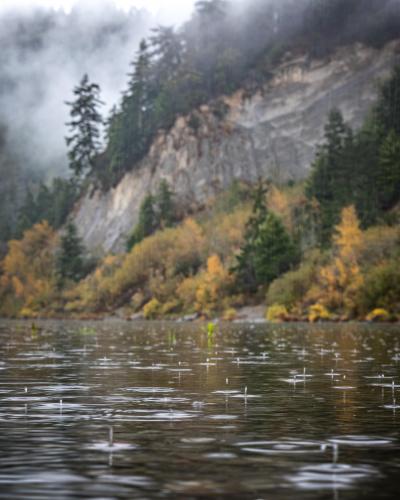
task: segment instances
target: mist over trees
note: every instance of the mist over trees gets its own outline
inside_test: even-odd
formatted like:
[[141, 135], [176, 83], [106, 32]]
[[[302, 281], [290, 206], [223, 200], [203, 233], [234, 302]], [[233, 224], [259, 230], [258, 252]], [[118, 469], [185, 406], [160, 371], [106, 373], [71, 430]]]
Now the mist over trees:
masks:
[[[114, 106], [108, 116], [101, 152], [91, 159], [91, 169], [75, 164], [76, 169], [90, 170], [90, 182], [107, 189], [117, 183], [124, 173], [134, 168], [147, 152], [158, 130], [170, 128], [178, 115], [189, 113], [202, 103], [211, 103], [214, 113], [222, 117], [225, 111], [220, 96], [241, 87], [251, 92], [267, 81], [276, 65], [286, 57], [307, 54], [316, 57], [326, 57], [340, 45], [358, 41], [378, 47], [398, 35], [400, 24], [400, 0], [235, 0], [203, 0], [196, 2], [192, 18], [180, 27], [156, 25], [153, 18], [143, 11], [132, 10], [128, 13], [120, 12], [109, 2], [103, 2], [93, 11], [83, 5], [69, 13], [42, 9], [23, 11], [8, 11], [0, 16], [0, 39], [2, 43], [0, 58], [0, 170], [6, 180], [0, 187], [0, 239], [22, 234], [23, 230], [49, 216], [49, 209], [40, 208], [47, 197], [50, 207], [58, 206], [53, 228], [62, 225], [73, 202], [79, 194], [66, 182], [61, 181], [50, 186], [47, 179], [60, 174], [68, 176], [67, 152], [64, 141], [68, 110], [63, 101], [71, 101], [72, 90], [86, 71], [94, 83], [101, 85], [103, 101]], [[398, 145], [388, 140], [382, 162], [388, 164]], [[16, 210], [22, 205], [27, 188], [31, 188], [19, 217]], [[391, 203], [389, 190], [386, 203]]]
[[[357, 41], [378, 47], [397, 35], [396, 28], [400, 28], [400, 5], [398, 1], [354, 0], [298, 0], [235, 2], [220, 0], [204, 0], [196, 2], [193, 17], [179, 29], [160, 27], [153, 29], [153, 35], [142, 42], [131, 66], [133, 70], [121, 100], [108, 121], [106, 150], [94, 173], [106, 189], [118, 182], [125, 172], [135, 167], [147, 152], [158, 130], [170, 128], [178, 115], [188, 113], [201, 104], [209, 102], [240, 87], [254, 90], [268, 79], [277, 63], [289, 54], [307, 54], [317, 57], [326, 57], [340, 45]], [[220, 104], [216, 102], [215, 111], [223, 114]]]

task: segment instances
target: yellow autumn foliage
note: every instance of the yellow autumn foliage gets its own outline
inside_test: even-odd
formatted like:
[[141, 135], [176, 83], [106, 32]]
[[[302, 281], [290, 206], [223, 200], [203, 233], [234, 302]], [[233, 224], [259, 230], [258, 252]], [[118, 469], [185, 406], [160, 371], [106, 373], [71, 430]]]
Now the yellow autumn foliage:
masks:
[[57, 294], [56, 277], [55, 251], [58, 240], [56, 234], [46, 220], [25, 231], [22, 240], [13, 240], [9, 242], [9, 250], [1, 264], [2, 274], [0, 284], [1, 314], [8, 316], [20, 315], [25, 316], [33, 316], [39, 311], [45, 311], [55, 298]]
[[268, 307], [267, 311], [266, 316], [267, 321], [275, 323], [278, 323], [284, 321], [289, 318], [288, 317], [289, 315], [287, 310], [285, 306], [278, 304], [273, 304], [272, 306]]
[[204, 235], [200, 226], [192, 219], [187, 219], [180, 226], [163, 230], [156, 233], [134, 246], [128, 254], [104, 261], [100, 271], [96, 271], [77, 286], [69, 295], [71, 300], [67, 306], [70, 311], [86, 311], [111, 310], [120, 302], [125, 303], [135, 294], [140, 293], [149, 298], [155, 298], [161, 302], [170, 301], [180, 281], [199, 267], [204, 249]]
[[318, 303], [313, 305], [309, 308], [308, 320], [312, 323], [319, 321], [326, 321], [331, 319], [332, 317], [331, 313], [328, 310], [324, 305]]
[[213, 312], [221, 310], [224, 305], [224, 300], [226, 297], [229, 287], [232, 283], [232, 277], [223, 265], [218, 255], [213, 255], [208, 258], [206, 272], [202, 273], [196, 292], [196, 300], [195, 309], [199, 312], [207, 316], [211, 316]]
[[152, 299], [144, 306], [143, 311], [144, 317], [147, 319], [154, 319], [158, 316], [161, 311], [161, 306], [160, 302], [156, 299]]
[[382, 308], [376, 308], [367, 315], [366, 320], [369, 321], [375, 322], [384, 321], [389, 321], [391, 316], [390, 316], [389, 312]]
[[357, 307], [357, 293], [363, 283], [363, 277], [359, 263], [360, 253], [363, 243], [363, 234], [359, 226], [359, 221], [354, 206], [350, 206], [342, 209], [341, 222], [336, 226], [333, 241], [333, 256], [329, 264], [321, 268], [316, 283], [310, 290], [307, 295], [307, 300], [312, 303], [317, 303], [332, 310], [337, 310], [347, 315], [354, 315]]
[[207, 256], [215, 254], [219, 255], [225, 262], [233, 262], [234, 255], [239, 252], [243, 242], [245, 227], [251, 212], [250, 207], [246, 206], [236, 208], [233, 212], [226, 214], [227, 213], [218, 214], [210, 219], [204, 224], [205, 242], [206, 246], [205, 251]]
[[184, 305], [184, 309], [188, 311], [195, 311], [205, 316], [210, 317], [216, 312], [224, 309], [229, 308], [228, 297], [230, 288], [233, 282], [233, 278], [222, 262], [219, 256], [214, 254], [207, 259], [207, 268], [196, 275], [185, 279], [178, 288], [177, 293], [180, 299]]

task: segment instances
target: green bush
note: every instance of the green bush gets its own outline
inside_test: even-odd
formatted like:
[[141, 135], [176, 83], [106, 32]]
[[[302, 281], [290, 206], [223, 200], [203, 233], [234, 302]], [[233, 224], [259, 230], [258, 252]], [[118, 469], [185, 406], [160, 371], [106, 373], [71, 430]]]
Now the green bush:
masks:
[[313, 251], [298, 269], [289, 272], [274, 281], [269, 288], [267, 294], [267, 306], [271, 306], [275, 304], [281, 304], [290, 310], [303, 301], [306, 294], [315, 280], [315, 275], [318, 266], [323, 260], [321, 253], [318, 251]]
[[372, 268], [366, 272], [363, 286], [359, 290], [358, 300], [360, 310], [364, 315], [375, 309], [380, 308], [384, 309], [392, 313], [396, 313], [400, 312], [400, 258], [395, 258]]

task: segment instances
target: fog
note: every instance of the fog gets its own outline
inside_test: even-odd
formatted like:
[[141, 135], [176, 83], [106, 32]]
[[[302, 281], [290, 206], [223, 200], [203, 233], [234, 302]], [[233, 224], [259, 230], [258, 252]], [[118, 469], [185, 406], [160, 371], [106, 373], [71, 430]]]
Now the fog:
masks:
[[[54, 176], [67, 172], [66, 146], [64, 138], [67, 133], [68, 109], [64, 102], [72, 99], [72, 91], [85, 73], [102, 88], [101, 98], [105, 103], [103, 110], [104, 117], [113, 105], [118, 105], [122, 91], [126, 88], [130, 63], [134, 58], [140, 40], [150, 34], [150, 30], [160, 24], [178, 26], [191, 16], [195, 0], [147, 0], [60, 0], [52, 3], [71, 7], [57, 10], [42, 6], [44, 2], [49, 4], [51, 0], [5, 0], [0, 5], [0, 126], [6, 126], [6, 146], [17, 158], [17, 163], [24, 168]], [[216, 28], [220, 37], [226, 37], [226, 44], [241, 49], [244, 64], [264, 51], [267, 44], [285, 46], [287, 41], [301, 33], [304, 19], [304, 9], [314, 2], [310, 0], [231, 0], [228, 21]], [[310, 31], [300, 36], [301, 47], [316, 54], [327, 45], [334, 47], [341, 43], [352, 43], [356, 40], [365, 41], [372, 33], [375, 39], [386, 38], [390, 30], [398, 37], [400, 0], [325, 0], [327, 9], [334, 4], [339, 17], [340, 27], [329, 20], [324, 26], [314, 25]], [[187, 27], [186, 36], [196, 47], [203, 38], [204, 25], [193, 22]], [[136, 7], [127, 9], [129, 2], [150, 7], [151, 11]], [[204, 49], [201, 58], [215, 57]], [[324, 6], [323, 0], [319, 0], [318, 4]]]
[[24, 169], [44, 171], [52, 176], [65, 172], [67, 168], [65, 140], [66, 130], [65, 124], [68, 120], [68, 108], [64, 103], [72, 98], [72, 90], [84, 73], [88, 73], [91, 80], [101, 84], [102, 100], [106, 103], [102, 111], [106, 115], [109, 108], [118, 102], [126, 84], [129, 64], [134, 58], [140, 40], [149, 34], [151, 28], [159, 24], [182, 22], [189, 15], [191, 2], [185, 0], [186, 8], [182, 10], [179, 0], [175, 8], [146, 10], [135, 8], [122, 10], [123, 3], [116, 4], [110, 0], [86, 1], [75, 2], [70, 10], [55, 10], [27, 1], [2, 3], [0, 12], [0, 123], [5, 124], [7, 146]]

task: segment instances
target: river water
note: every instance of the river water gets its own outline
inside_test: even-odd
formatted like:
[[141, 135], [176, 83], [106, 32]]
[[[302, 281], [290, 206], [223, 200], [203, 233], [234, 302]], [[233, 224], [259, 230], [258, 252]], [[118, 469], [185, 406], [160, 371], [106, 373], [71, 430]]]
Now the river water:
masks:
[[208, 334], [202, 325], [180, 325], [172, 323], [68, 322], [2, 322], [0, 329], [0, 499], [70, 499], [74, 498], [125, 499], [179, 498], [290, 499], [295, 495], [303, 499], [399, 498], [400, 465], [400, 327], [395, 325], [376, 326], [360, 325], [225, 325]]

